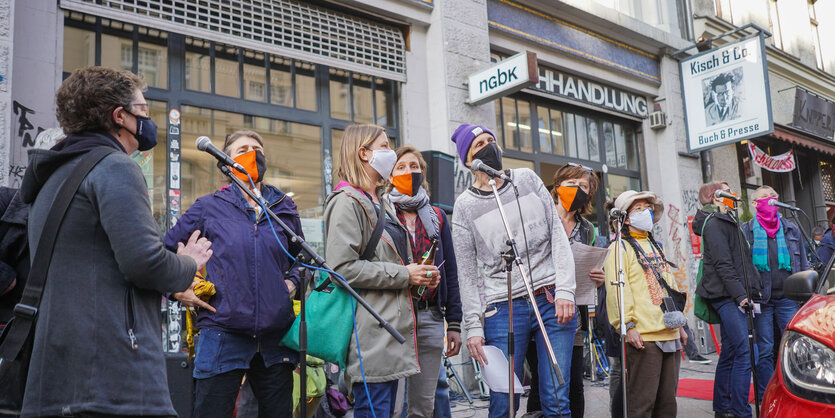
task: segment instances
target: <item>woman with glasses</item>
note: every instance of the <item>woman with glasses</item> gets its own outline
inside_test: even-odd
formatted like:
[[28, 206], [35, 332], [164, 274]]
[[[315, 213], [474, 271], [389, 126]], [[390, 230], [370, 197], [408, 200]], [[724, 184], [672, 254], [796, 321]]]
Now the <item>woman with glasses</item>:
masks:
[[[628, 190], [617, 196], [614, 206], [627, 214], [622, 231], [622, 247], [618, 249], [618, 240], [610, 244], [610, 252], [604, 265], [608, 317], [613, 327], [619, 329], [623, 322], [627, 328], [625, 357], [627, 386], [626, 393], [628, 410], [625, 415], [630, 418], [651, 417], [675, 417], [677, 412], [676, 393], [681, 358], [679, 352], [686, 342], [687, 335], [682, 327], [686, 322], [681, 312], [677, 311], [671, 299], [678, 290], [670, 269], [671, 265], [652, 235], [653, 226], [661, 219], [664, 209], [662, 200], [653, 192]], [[622, 291], [623, 300], [619, 302], [620, 290], [613, 284], [618, 281], [618, 258], [620, 258], [624, 283]], [[624, 318], [620, 317], [619, 303], [623, 308]]]
[[254, 131], [241, 130], [228, 135], [222, 150], [241, 165], [250, 176], [236, 170], [231, 171], [248, 189], [260, 192], [264, 202], [255, 201], [237, 185], [228, 185], [197, 199], [165, 237], [166, 246], [175, 248], [197, 230], [215, 243], [213, 257], [206, 266], [206, 280], [214, 284], [216, 292], [207, 302], [217, 311], [203, 309], [198, 312], [197, 325], [200, 330], [196, 351], [193, 374], [196, 379], [194, 417], [232, 417], [242, 378], [246, 375], [258, 404], [260, 417], [292, 415], [293, 372], [299, 354], [278, 344], [295, 320], [291, 300], [299, 281], [298, 270], [282, 248], [289, 248], [286, 233], [274, 222], [270, 221], [262, 206], [266, 206], [297, 234], [302, 235], [301, 224], [296, 205], [291, 197], [276, 187], [266, 183], [266, 162], [264, 140]]

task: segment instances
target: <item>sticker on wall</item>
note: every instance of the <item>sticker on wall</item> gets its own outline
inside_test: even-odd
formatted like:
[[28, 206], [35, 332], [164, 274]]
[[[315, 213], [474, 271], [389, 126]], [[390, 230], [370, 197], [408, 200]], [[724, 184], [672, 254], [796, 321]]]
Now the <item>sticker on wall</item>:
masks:
[[170, 174], [169, 187], [172, 189], [180, 189], [180, 163], [172, 161], [170, 164], [170, 171], [169, 169]]
[[171, 125], [169, 129], [169, 134], [172, 135], [179, 135], [180, 133], [179, 127]]
[[169, 112], [169, 123], [172, 125], [179, 125], [180, 121], [180, 117], [181, 115], [178, 109], [171, 109]]

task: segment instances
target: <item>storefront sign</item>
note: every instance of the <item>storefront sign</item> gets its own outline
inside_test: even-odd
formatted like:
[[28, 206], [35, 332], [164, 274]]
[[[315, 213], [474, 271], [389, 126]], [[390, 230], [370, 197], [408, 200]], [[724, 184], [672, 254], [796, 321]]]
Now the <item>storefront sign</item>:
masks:
[[773, 132], [773, 123], [764, 42], [764, 37], [760, 34], [686, 58], [679, 63], [683, 94], [689, 151], [693, 152], [740, 141]]
[[571, 100], [642, 118], [646, 118], [648, 114], [647, 99], [643, 96], [628, 92], [609, 86], [547, 68], [540, 68], [539, 83], [534, 89], [556, 96], [567, 98]]
[[821, 137], [832, 140], [835, 133], [835, 102], [830, 101], [810, 93], [802, 88], [796, 88], [794, 111], [792, 126]]
[[770, 156], [751, 142], [748, 142], [748, 149], [752, 159], [755, 164], [769, 171], [776, 172], [788, 172], [794, 170], [796, 167], [796, 161], [793, 150], [777, 156]]
[[535, 53], [527, 51], [519, 53], [504, 60], [487, 69], [469, 76], [468, 86], [469, 90], [469, 105], [479, 105], [520, 90], [538, 82], [537, 61]]

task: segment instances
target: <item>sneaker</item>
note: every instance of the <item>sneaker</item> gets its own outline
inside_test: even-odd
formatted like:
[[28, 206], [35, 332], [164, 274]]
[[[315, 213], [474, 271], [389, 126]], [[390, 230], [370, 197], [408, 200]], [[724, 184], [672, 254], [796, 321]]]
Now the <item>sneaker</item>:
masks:
[[694, 355], [696, 356], [690, 357], [689, 362], [694, 363], [705, 364], [709, 364], [713, 362], [711, 360], [704, 357], [699, 354]]

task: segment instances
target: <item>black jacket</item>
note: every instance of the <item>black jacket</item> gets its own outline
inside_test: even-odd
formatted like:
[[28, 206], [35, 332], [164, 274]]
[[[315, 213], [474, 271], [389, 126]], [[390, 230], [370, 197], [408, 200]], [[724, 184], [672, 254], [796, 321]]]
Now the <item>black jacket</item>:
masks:
[[732, 298], [737, 304], [746, 298], [745, 272], [749, 281], [753, 300], [761, 300], [761, 291], [762, 287], [760, 277], [753, 265], [751, 252], [739, 229], [729, 215], [716, 212], [706, 221], [710, 213], [703, 209], [696, 213], [692, 226], [694, 233], [701, 236], [704, 244], [702, 277], [695, 292], [700, 296], [709, 299]]
[[6, 289], [16, 280], [16, 285], [7, 293], [0, 296], [0, 323], [8, 322], [12, 318], [14, 306], [20, 301], [30, 268], [28, 241], [26, 227], [28, 216], [29, 206], [22, 202], [16, 189], [0, 187], [0, 228], [0, 292]]

